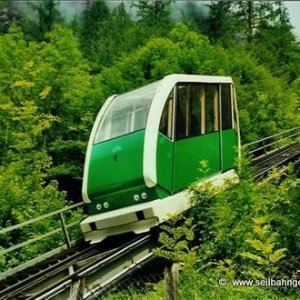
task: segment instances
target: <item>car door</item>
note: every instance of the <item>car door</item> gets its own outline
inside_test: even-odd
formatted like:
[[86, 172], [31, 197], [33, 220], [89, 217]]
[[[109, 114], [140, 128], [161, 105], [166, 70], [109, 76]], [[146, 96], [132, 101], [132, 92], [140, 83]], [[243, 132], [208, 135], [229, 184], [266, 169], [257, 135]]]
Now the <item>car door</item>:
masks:
[[[220, 172], [221, 168], [220, 142], [219, 89], [219, 84], [185, 83], [179, 83], [176, 87], [175, 110], [175, 126], [173, 170], [173, 191], [176, 192], [185, 188], [192, 183], [204, 177]], [[202, 168], [205, 164], [207, 169], [201, 170], [200, 162], [202, 162]]]

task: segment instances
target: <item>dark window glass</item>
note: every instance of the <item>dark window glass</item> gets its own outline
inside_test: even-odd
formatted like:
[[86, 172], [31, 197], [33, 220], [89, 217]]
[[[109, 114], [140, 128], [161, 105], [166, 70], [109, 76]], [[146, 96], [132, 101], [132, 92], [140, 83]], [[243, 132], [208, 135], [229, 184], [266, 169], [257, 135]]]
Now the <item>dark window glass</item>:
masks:
[[182, 84], [177, 87], [177, 93], [176, 116], [176, 140], [188, 137], [196, 136], [201, 134], [201, 88], [203, 91], [203, 87], [199, 84]]
[[178, 87], [177, 94], [176, 115], [176, 139], [181, 139], [188, 136], [189, 130], [189, 117], [190, 95], [190, 85], [181, 85], [179, 86]]
[[195, 84], [191, 86], [191, 107], [190, 126], [190, 135], [193, 136], [201, 134], [201, 87], [199, 84]]
[[224, 130], [232, 128], [232, 110], [231, 91], [231, 86], [228, 84], [222, 84], [221, 87], [221, 99], [222, 119], [222, 130]]
[[210, 85], [205, 85], [205, 124], [206, 130], [205, 128], [205, 133], [208, 133], [219, 130], [219, 107], [218, 86], [216, 85], [208, 84]]
[[197, 83], [193, 84], [182, 84], [177, 87], [176, 117], [176, 140], [180, 139], [195, 136], [212, 132], [219, 130], [220, 119], [219, 112], [219, 85], [215, 84], [202, 84]]
[[172, 90], [168, 98], [164, 107], [160, 123], [160, 125], [159, 129], [161, 133], [165, 135], [171, 139], [172, 138], [173, 122], [173, 98], [174, 90]]

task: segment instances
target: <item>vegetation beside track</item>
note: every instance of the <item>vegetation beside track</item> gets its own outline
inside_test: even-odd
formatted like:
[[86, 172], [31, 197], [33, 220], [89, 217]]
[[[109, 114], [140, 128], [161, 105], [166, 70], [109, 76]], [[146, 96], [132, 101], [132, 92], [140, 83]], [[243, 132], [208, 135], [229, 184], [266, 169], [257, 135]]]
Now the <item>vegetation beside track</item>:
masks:
[[[268, 278], [276, 280], [299, 280], [298, 272], [300, 264], [299, 224], [300, 198], [300, 181], [290, 167], [290, 174], [283, 180], [275, 170], [271, 175], [272, 179], [271, 183], [267, 178], [259, 184], [253, 182], [251, 175], [243, 173], [241, 181], [237, 184], [228, 183], [228, 187], [221, 191], [210, 186], [200, 187], [190, 187], [196, 205], [182, 217], [172, 221], [167, 225], [162, 226], [163, 231], [160, 235], [161, 248], [156, 250], [156, 254], [167, 258], [174, 262], [180, 262], [179, 283], [179, 292], [182, 299], [299, 299], [299, 289], [292, 286], [256, 286], [254, 282], [264, 280]], [[149, 284], [141, 288], [128, 282], [128, 287], [117, 293], [110, 293], [106, 299], [160, 299], [164, 296], [164, 284], [162, 280], [159, 284]], [[244, 280], [244, 286], [233, 286], [233, 280]], [[219, 279], [225, 279], [227, 284], [219, 284]], [[251, 279], [254, 284], [249, 286]]]
[[[80, 18], [75, 18], [70, 22], [64, 21], [58, 10], [58, 1], [48, 0], [32, 6], [36, 19], [13, 8], [11, 0], [0, 3], [0, 131], [0, 203], [1, 207], [0, 228], [20, 223], [60, 208], [66, 204], [80, 199], [80, 181], [87, 141], [95, 117], [106, 97], [157, 80], [169, 73], [188, 73], [232, 76], [236, 85], [243, 142], [251, 141], [299, 125], [300, 69], [299, 43], [293, 32], [286, 9], [280, 1], [267, 4], [254, 3], [248, 16], [243, 3], [211, 2], [208, 15], [202, 14], [199, 7], [186, 7], [182, 18], [171, 18], [172, 1], [145, 1], [136, 1], [137, 17], [130, 16], [123, 5], [110, 9], [104, 1], [95, 1], [86, 7]], [[43, 222], [34, 230], [23, 230], [0, 236], [0, 250], [32, 238], [53, 228], [58, 222]], [[49, 239], [36, 248], [30, 246], [26, 252], [2, 256], [0, 260], [0, 272], [31, 258], [33, 254], [42, 252], [47, 245], [56, 244], [57, 237]], [[150, 5], [159, 2], [164, 5]]]

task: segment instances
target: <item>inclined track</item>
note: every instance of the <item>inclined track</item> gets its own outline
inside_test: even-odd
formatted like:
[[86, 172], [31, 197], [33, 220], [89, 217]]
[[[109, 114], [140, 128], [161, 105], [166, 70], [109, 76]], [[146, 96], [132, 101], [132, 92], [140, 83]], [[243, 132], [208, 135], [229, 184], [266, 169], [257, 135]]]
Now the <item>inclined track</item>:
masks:
[[[149, 246], [155, 239], [149, 234], [145, 235], [140, 235], [116, 246], [102, 246], [106, 243], [89, 246], [83, 243], [81, 247], [76, 247], [72, 248], [63, 255], [55, 259], [49, 260], [47, 264], [26, 270], [19, 274], [7, 278], [0, 283], [0, 300], [7, 299], [20, 299], [35, 300], [50, 299], [59, 294], [67, 289], [71, 289], [74, 282], [79, 281], [95, 274], [99, 277], [103, 277], [102, 281], [90, 286], [90, 289], [83, 291], [82, 299], [96, 299], [96, 295], [100, 295], [104, 291], [114, 285], [117, 281], [125, 278], [135, 270], [152, 260], [154, 256], [151, 250], [153, 246]], [[256, 181], [266, 176], [274, 167], [279, 167], [286, 164], [291, 161], [300, 161], [300, 143], [295, 143], [272, 153], [252, 159], [251, 163], [254, 169], [255, 177]], [[42, 287], [38, 286], [49, 279], [50, 283], [46, 286]], [[118, 269], [118, 265], [125, 266], [116, 272], [111, 272], [113, 268]], [[126, 258], [132, 261], [124, 265]], [[59, 274], [65, 274], [61, 276], [55, 279]], [[50, 282], [52, 278], [55, 282]]]
[[[131, 252], [138, 251], [143, 246], [150, 242], [150, 234], [146, 235], [141, 235], [120, 246], [110, 249], [106, 249], [105, 251], [96, 244], [76, 251], [75, 253], [69, 254], [44, 268], [31, 275], [29, 273], [27, 276], [25, 271], [5, 281], [2, 285], [0, 281], [0, 299], [25, 299], [30, 300], [34, 299], [39, 300], [46, 299], [50, 299], [54, 296], [71, 287], [73, 282], [89, 276], [101, 269], [103, 272], [109, 272], [107, 269], [117, 261], [127, 256], [131, 257]], [[51, 283], [51, 279], [63, 272], [66, 274], [62, 278], [54, 279], [54, 283]], [[40, 288], [38, 285], [50, 279], [50, 282], [48, 286]], [[144, 256], [147, 260], [154, 255], [147, 250], [148, 254]], [[103, 281], [98, 287], [102, 289], [106, 286]], [[111, 283], [111, 280], [106, 279], [107, 283]], [[118, 277], [118, 274], [113, 274], [113, 277]], [[135, 261], [133, 265], [139, 265]], [[88, 298], [89, 292], [85, 298]]]
[[0, 299], [10, 299], [14, 297], [22, 292], [34, 287], [41, 282], [48, 278], [55, 276], [56, 274], [65, 270], [72, 265], [81, 258], [85, 256], [91, 256], [98, 252], [94, 245], [86, 248], [80, 249], [76, 249], [75, 253], [71, 253], [75, 250], [72, 249], [66, 253], [64, 257], [59, 257], [54, 261], [49, 261], [48, 265], [44, 266], [36, 267], [32, 268], [14, 276], [5, 281], [2, 285], [0, 284], [1, 291], [0, 292]]
[[257, 180], [261, 179], [261, 178], [266, 176], [272, 169], [280, 167], [287, 164], [292, 161], [297, 163], [300, 157], [300, 143], [295, 143], [290, 145], [289, 145], [275, 152], [270, 153], [262, 157], [259, 157], [252, 160], [251, 163], [254, 169], [254, 179]]

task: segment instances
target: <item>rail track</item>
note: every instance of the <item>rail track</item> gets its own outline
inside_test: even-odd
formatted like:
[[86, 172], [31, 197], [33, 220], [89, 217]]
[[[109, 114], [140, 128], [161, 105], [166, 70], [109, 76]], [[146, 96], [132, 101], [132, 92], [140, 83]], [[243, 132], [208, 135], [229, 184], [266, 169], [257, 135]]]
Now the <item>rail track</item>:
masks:
[[80, 247], [75, 247], [66, 253], [64, 253], [57, 257], [53, 258], [43, 265], [39, 265], [24, 271], [9, 278], [5, 281], [0, 284], [0, 299], [7, 299], [16, 297], [21, 294], [33, 288], [38, 284], [45, 280], [45, 278], [52, 278], [57, 274], [66, 270], [73, 265], [84, 256], [92, 256], [95, 252], [99, 252], [94, 246], [84, 247], [83, 245]]
[[300, 127], [296, 127], [291, 129], [256, 141], [245, 145], [242, 147], [244, 153], [249, 159], [253, 169], [254, 180], [258, 181], [259, 180], [267, 175], [272, 169], [282, 167], [280, 166], [287, 165], [290, 161], [297, 165], [300, 159]]
[[[15, 275], [0, 284], [0, 299], [20, 299], [35, 300], [50, 299], [58, 295], [57, 299], [95, 299], [95, 297], [100, 294], [110, 286], [111, 287], [118, 283], [118, 281], [150, 261], [154, 258], [153, 252], [151, 250], [155, 245], [155, 240], [152, 235], [148, 234], [133, 238], [126, 243], [115, 246], [102, 245], [82, 246], [76, 249], [71, 249], [61, 257], [58, 257], [49, 262], [47, 266], [37, 266], [34, 268]], [[81, 283], [81, 280], [85, 280], [84, 287]]]
[[251, 163], [254, 169], [254, 179], [257, 181], [264, 177], [274, 168], [278, 168], [291, 162], [298, 163], [300, 158], [300, 143], [296, 143], [287, 146], [275, 152], [270, 153], [265, 156], [254, 159]]
[[[9, 299], [25, 299], [29, 300], [58, 299], [98, 299], [105, 292], [113, 287], [119, 282], [154, 259], [153, 248], [157, 246], [157, 234], [144, 234], [137, 236], [124, 236], [116, 238], [110, 238], [99, 244], [91, 245], [82, 242], [78, 245], [73, 246], [68, 250], [49, 258], [44, 262], [25, 269], [20, 272], [16, 269], [13, 275], [7, 276], [1, 280], [0, 274], [0, 300]], [[278, 146], [277, 135], [258, 141], [260, 146], [253, 150], [249, 150], [251, 163], [254, 170], [254, 177], [257, 181], [264, 177], [275, 167], [280, 167], [292, 161], [298, 163], [300, 162], [300, 142], [291, 142], [287, 145], [283, 146]], [[278, 147], [273, 147], [275, 143]], [[299, 127], [297, 133], [299, 136]], [[70, 247], [70, 240], [68, 244]]]

